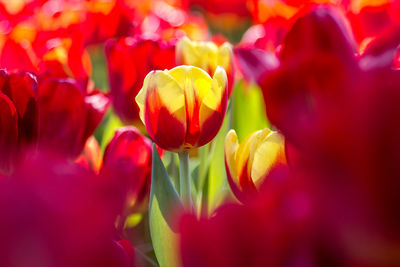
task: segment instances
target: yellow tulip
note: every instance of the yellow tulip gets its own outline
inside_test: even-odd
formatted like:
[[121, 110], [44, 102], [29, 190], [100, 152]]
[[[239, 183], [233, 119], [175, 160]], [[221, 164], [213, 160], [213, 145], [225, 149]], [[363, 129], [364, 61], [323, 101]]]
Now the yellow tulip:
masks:
[[226, 42], [219, 46], [212, 42], [208, 42], [192, 41], [189, 38], [185, 37], [178, 41], [176, 48], [176, 61], [177, 65], [192, 65], [201, 68], [206, 71], [211, 75], [214, 73], [218, 66], [220, 66], [224, 68], [227, 74], [228, 80], [228, 98], [232, 91], [234, 81], [233, 58], [232, 46], [227, 42]]
[[267, 176], [271, 168], [278, 164], [285, 164], [286, 162], [284, 143], [284, 138], [279, 133], [266, 129], [255, 132], [247, 137], [239, 144], [237, 135], [234, 130], [230, 130], [227, 135], [225, 141], [225, 163], [228, 180], [234, 194], [240, 201], [245, 201], [249, 194], [254, 194]]

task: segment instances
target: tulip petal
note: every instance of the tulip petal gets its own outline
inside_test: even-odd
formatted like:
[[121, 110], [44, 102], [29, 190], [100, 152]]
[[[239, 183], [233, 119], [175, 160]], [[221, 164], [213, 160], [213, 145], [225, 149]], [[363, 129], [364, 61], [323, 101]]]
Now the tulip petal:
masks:
[[177, 64], [188, 65], [192, 65], [201, 68], [211, 75], [215, 72], [218, 66], [223, 67], [226, 71], [228, 75], [229, 86], [228, 90], [230, 95], [233, 87], [234, 79], [234, 73], [232, 61], [233, 57], [232, 46], [226, 42], [219, 46], [212, 42], [200, 42], [192, 41], [186, 37], [184, 37], [177, 43], [176, 54], [176, 60]]
[[295, 64], [302, 60], [318, 54], [321, 56], [325, 54], [332, 55], [345, 63], [352, 64], [351, 60], [356, 50], [356, 46], [354, 40], [343, 16], [340, 12], [332, 8], [318, 7], [307, 15], [297, 20], [291, 30], [287, 35], [284, 41], [284, 47], [281, 54], [282, 60], [288, 63], [292, 62]]
[[251, 148], [253, 156], [251, 156], [252, 162], [250, 163], [251, 167], [251, 177], [254, 184], [258, 185], [262, 182], [264, 177], [268, 174], [269, 170], [276, 164], [285, 162], [284, 145], [284, 139], [276, 132], [272, 132], [266, 128], [267, 131], [263, 130], [259, 137], [261, 144], [257, 144], [256, 147], [254, 142], [252, 148]]
[[1, 51], [0, 60], [0, 68], [6, 68], [9, 70], [17, 70], [32, 71], [36, 71], [36, 68], [31, 58], [26, 49], [23, 48], [20, 44], [15, 41], [11, 39], [7, 39], [4, 44]]
[[137, 96], [136, 101], [140, 109], [140, 115], [150, 136], [162, 148], [170, 150], [178, 150], [183, 146], [185, 138], [186, 128], [186, 122], [185, 101], [183, 89], [171, 75], [166, 71], [153, 71], [146, 76], [143, 87]]
[[110, 100], [108, 96], [98, 91], [92, 91], [89, 95], [85, 96], [85, 101], [87, 108], [87, 115], [85, 128], [82, 139], [82, 146], [86, 141], [94, 132], [97, 127], [101, 122], [105, 114], [110, 103]]
[[218, 47], [214, 43], [210, 42], [195, 42], [186, 37], [184, 37], [178, 42], [177, 47], [177, 64], [183, 64], [196, 66], [208, 71], [208, 72], [212, 71], [209, 66], [216, 68], [216, 56], [218, 52]]
[[238, 176], [237, 170], [236, 155], [236, 151], [238, 150], [239, 144], [237, 135], [235, 131], [236, 130], [231, 129], [228, 133], [225, 139], [225, 160], [229, 171], [229, 175], [232, 177], [235, 182], [237, 182]]
[[16, 73], [8, 75], [8, 81], [7, 86], [3, 87], [3, 91], [11, 100], [14, 104], [16, 108], [19, 117], [18, 122], [18, 134], [20, 142], [33, 142], [37, 136], [37, 131], [38, 115], [36, 99], [37, 97], [37, 84], [36, 77], [29, 73], [21, 72], [23, 73]]
[[[137, 203], [149, 194], [148, 187], [151, 176], [151, 164], [152, 148], [151, 141], [145, 137], [141, 135], [139, 131], [133, 126], [128, 126], [117, 130], [113, 138], [107, 146], [104, 155], [104, 162], [102, 168], [102, 172], [106, 172], [116, 174], [115, 177], [125, 186], [129, 188], [128, 197], [129, 204]], [[143, 196], [139, 194], [143, 192]]]
[[[166, 71], [153, 71], [147, 75], [144, 81], [143, 86], [141, 90], [138, 94], [136, 98], [137, 103], [140, 108], [140, 117], [144, 123], [144, 113], [148, 111], [144, 109], [150, 109], [150, 112], [154, 112], [155, 110], [153, 106], [159, 104], [167, 108], [170, 113], [174, 115], [177, 119], [183, 123], [186, 121], [185, 106], [184, 90], [170, 74]], [[156, 93], [157, 97], [161, 103], [151, 103], [149, 107], [144, 106], [146, 95]]]
[[64, 153], [71, 156], [75, 156], [80, 153], [84, 143], [82, 140], [86, 123], [87, 109], [83, 95], [77, 85], [70, 80], [61, 79], [55, 80], [47, 80], [40, 86], [38, 99], [39, 109], [39, 144], [51, 149]]
[[[217, 133], [222, 124], [224, 116], [226, 111], [227, 93], [227, 77], [225, 72], [223, 68], [217, 67], [213, 77], [212, 83], [204, 97], [201, 100], [201, 104], [199, 112], [199, 120], [201, 128], [211, 125], [210, 130], [214, 128]], [[207, 131], [203, 130], [203, 135], [207, 135]], [[208, 136], [214, 136], [214, 133], [209, 133]], [[203, 141], [200, 143], [206, 143], [210, 141]], [[200, 139], [208, 139], [203, 137]]]

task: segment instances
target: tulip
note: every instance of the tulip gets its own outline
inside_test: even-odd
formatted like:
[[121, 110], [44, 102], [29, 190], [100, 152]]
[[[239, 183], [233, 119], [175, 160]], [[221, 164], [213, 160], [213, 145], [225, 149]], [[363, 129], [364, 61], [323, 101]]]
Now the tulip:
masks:
[[105, 113], [109, 103], [109, 99], [101, 93], [94, 91], [87, 96], [74, 81], [70, 79], [47, 79], [40, 85], [38, 94], [39, 116], [39, 131], [38, 142], [40, 147], [49, 149], [74, 157], [78, 155], [82, 150], [86, 141], [94, 132], [96, 128], [100, 123]]
[[37, 84], [35, 75], [25, 72], [19, 72], [10, 74], [4, 70], [0, 70], [0, 102], [1, 116], [0, 151], [1, 164], [0, 168], [2, 172], [7, 172], [11, 170], [15, 158], [22, 145], [31, 145], [35, 143], [37, 135], [37, 105], [36, 101], [37, 95]]
[[286, 162], [284, 143], [284, 138], [278, 133], [267, 128], [266, 129], [255, 132], [244, 139], [239, 146], [237, 134], [234, 130], [230, 130], [227, 135], [225, 141], [225, 163], [228, 180], [233, 192], [238, 199], [242, 201], [245, 201], [249, 194], [256, 193], [258, 187], [263, 183], [271, 168], [279, 164], [285, 164]]
[[146, 74], [152, 70], [165, 69], [174, 67], [175, 61], [175, 49], [173, 45], [163, 43], [159, 41], [142, 39], [138, 40], [130, 38], [123, 38], [117, 41], [109, 41], [106, 45], [106, 52], [108, 67], [108, 73], [111, 95], [115, 112], [121, 119], [124, 123], [133, 123], [140, 121], [139, 116], [139, 108], [136, 103], [131, 100], [136, 96], [143, 84]]
[[192, 65], [201, 68], [206, 71], [211, 75], [213, 74], [218, 66], [222, 67], [226, 70], [228, 79], [228, 97], [231, 95], [233, 87], [234, 81], [233, 56], [232, 48], [230, 44], [226, 42], [219, 46], [212, 42], [200, 42], [192, 41], [186, 37], [184, 37], [177, 43], [176, 50], [176, 59], [177, 65]]
[[128, 195], [128, 205], [130, 208], [134, 204], [140, 204], [147, 196], [149, 192], [151, 176], [152, 148], [151, 141], [147, 138], [140, 134], [138, 130], [132, 126], [131, 126], [118, 129], [113, 138], [107, 146], [104, 155], [103, 164], [101, 172], [104, 173], [112, 173], [114, 177], [119, 179], [129, 188]]
[[145, 78], [143, 87], [136, 97], [136, 101], [140, 109], [140, 116], [145, 125], [148, 132], [153, 141], [163, 149], [177, 152], [184, 151], [207, 144], [215, 137], [221, 126], [226, 112], [227, 102], [227, 79], [226, 74], [223, 68], [217, 67], [212, 79], [204, 70], [191, 66], [180, 66], [170, 70], [158, 71], [152, 71]]
[[20, 72], [8, 74], [5, 70], [1, 71], [2, 86], [1, 90], [13, 103], [16, 109], [18, 117], [18, 138], [21, 143], [30, 143], [36, 139], [37, 135], [37, 86], [36, 76], [27, 72]]
[[361, 88], [354, 84], [358, 75], [357, 64], [354, 52], [354, 42], [346, 28], [343, 16], [337, 9], [319, 7], [308, 15], [297, 20], [290, 32], [286, 35], [280, 57], [279, 67], [269, 72], [265, 73], [265, 77], [260, 77], [259, 82], [263, 92], [267, 114], [269, 121], [281, 131], [290, 142], [297, 146], [301, 143], [307, 149], [307, 143], [314, 143], [323, 136], [318, 134], [321, 129], [317, 129], [317, 125], [326, 123], [327, 127], [333, 123], [327, 119], [327, 115], [333, 119], [338, 118], [337, 114], [338, 110], [337, 103], [341, 102], [344, 95], [351, 91], [350, 87]]

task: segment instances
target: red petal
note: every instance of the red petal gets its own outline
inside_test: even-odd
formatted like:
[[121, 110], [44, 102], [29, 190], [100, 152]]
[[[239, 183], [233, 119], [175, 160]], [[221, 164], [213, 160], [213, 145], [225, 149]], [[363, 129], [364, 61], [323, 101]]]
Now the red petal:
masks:
[[134, 99], [141, 88], [145, 77], [151, 70], [158, 70], [169, 69], [173, 67], [175, 62], [175, 48], [171, 45], [164, 44], [156, 40], [147, 40], [141, 39], [137, 40], [130, 38], [124, 38], [114, 42], [108, 42], [106, 46], [106, 51], [108, 67], [108, 72], [112, 99], [114, 108], [117, 114], [124, 122], [131, 123], [139, 120], [139, 109]]
[[83, 134], [82, 141], [84, 144], [88, 138], [93, 134], [95, 130], [101, 122], [105, 114], [110, 103], [109, 97], [101, 92], [97, 91], [92, 91], [89, 95], [85, 96], [85, 101], [87, 108], [87, 115], [85, 129]]
[[0, 67], [5, 68], [9, 70], [21, 70], [35, 72], [36, 68], [28, 54], [26, 50], [18, 43], [8, 38], [5, 43], [1, 51], [0, 60]]
[[107, 146], [104, 154], [104, 158], [102, 172], [113, 173], [113, 179], [117, 179], [127, 188], [129, 188], [129, 198], [130, 203], [140, 201], [139, 197], [143, 197], [148, 195], [148, 190], [144, 195], [140, 195], [147, 187], [151, 178], [151, 168], [152, 150], [151, 141], [142, 135], [140, 133], [137, 129], [131, 126], [118, 129], [113, 138]]
[[[185, 142], [186, 130], [186, 125], [185, 125], [171, 114], [167, 108], [163, 106], [160, 99], [156, 92], [149, 87], [149, 91], [146, 97], [145, 107], [144, 117], [145, 115], [145, 122], [146, 128], [150, 136], [157, 145], [164, 149], [173, 151], [182, 149]], [[153, 108], [147, 108], [151, 106]]]
[[37, 84], [36, 77], [29, 73], [24, 72], [9, 74], [7, 86], [3, 87], [2, 91], [11, 99], [15, 106], [18, 114], [18, 130], [19, 142], [26, 143], [32, 143], [36, 141], [37, 133], [38, 116], [37, 105]]
[[81, 152], [84, 142], [82, 142], [86, 125], [87, 109], [82, 93], [76, 84], [74, 84], [71, 80], [51, 79], [46, 81], [40, 86], [38, 99], [39, 109], [39, 144], [58, 152], [64, 153], [70, 156], [75, 156]]
[[338, 10], [322, 6], [315, 9], [305, 16], [297, 20], [287, 35], [284, 41], [284, 46], [281, 55], [282, 61], [286, 64], [292, 63], [297, 64], [303, 60], [317, 55], [320, 56], [329, 55], [339, 59], [348, 64], [355, 64], [351, 60], [356, 50], [356, 46], [344, 18]]

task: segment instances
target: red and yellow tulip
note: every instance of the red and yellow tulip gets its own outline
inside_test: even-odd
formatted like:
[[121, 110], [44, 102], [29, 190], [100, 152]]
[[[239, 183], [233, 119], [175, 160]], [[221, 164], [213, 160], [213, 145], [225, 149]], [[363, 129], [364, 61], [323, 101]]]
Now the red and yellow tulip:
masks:
[[233, 54], [231, 45], [227, 42], [223, 43], [222, 45], [218, 46], [213, 42], [208, 42], [192, 41], [188, 38], [184, 37], [177, 43], [176, 48], [176, 61], [177, 65], [192, 65], [201, 68], [206, 71], [211, 75], [215, 72], [216, 68], [219, 66], [223, 67], [226, 71], [228, 79], [228, 97], [231, 94], [233, 86], [234, 81], [233, 58]]
[[227, 135], [225, 141], [225, 161], [228, 180], [234, 194], [239, 200], [244, 201], [247, 195], [256, 192], [258, 188], [262, 183], [272, 167], [278, 164], [282, 164], [286, 163], [284, 144], [284, 138], [278, 133], [265, 128], [264, 130], [257, 131], [247, 137], [239, 144], [237, 135], [234, 130], [230, 130]]
[[228, 95], [227, 86], [227, 78], [225, 70], [221, 67], [217, 67], [212, 77], [203, 70], [197, 67], [191, 66], [179, 66], [170, 70], [158, 71], [152, 71], [146, 77], [142, 88], [136, 97], [136, 101], [140, 109], [140, 116], [145, 125], [150, 136], [154, 142], [164, 149], [178, 152], [205, 145], [213, 139], [221, 127], [226, 111]]

